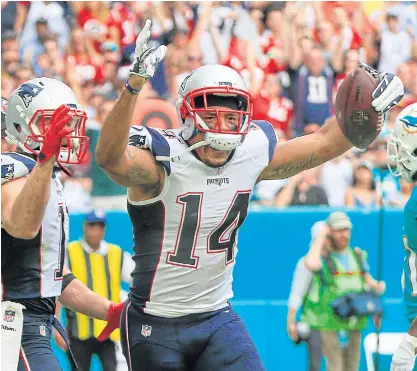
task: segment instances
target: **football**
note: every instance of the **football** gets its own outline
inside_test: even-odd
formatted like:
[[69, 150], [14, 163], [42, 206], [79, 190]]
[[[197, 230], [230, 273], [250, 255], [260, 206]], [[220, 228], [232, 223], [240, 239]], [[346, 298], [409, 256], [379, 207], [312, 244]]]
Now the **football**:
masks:
[[363, 149], [369, 146], [375, 139], [381, 131], [383, 124], [383, 116], [372, 107], [371, 103], [373, 99], [371, 95], [380, 82], [379, 76], [375, 73], [371, 73], [362, 67], [358, 67], [345, 78], [340, 87], [337, 93], [335, 102], [336, 116], [337, 121], [343, 133], [355, 147]]

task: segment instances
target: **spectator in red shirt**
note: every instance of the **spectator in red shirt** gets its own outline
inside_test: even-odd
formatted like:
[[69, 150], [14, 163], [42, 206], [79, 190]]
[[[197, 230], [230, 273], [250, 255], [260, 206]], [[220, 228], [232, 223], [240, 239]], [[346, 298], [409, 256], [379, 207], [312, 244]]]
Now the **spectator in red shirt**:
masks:
[[283, 22], [283, 18], [280, 5], [272, 2], [265, 10], [265, 22], [267, 29], [262, 33], [260, 41], [262, 50], [264, 54], [264, 58], [262, 62], [262, 66], [265, 74], [276, 73], [285, 70], [287, 67], [287, 59], [288, 57], [285, 51], [286, 49], [284, 45], [285, 41], [285, 35], [282, 34]]
[[132, 2], [115, 2], [112, 6], [109, 18], [107, 22], [108, 34], [110, 40], [118, 44], [122, 50], [128, 45], [134, 44], [137, 36], [140, 30], [139, 25], [140, 16], [132, 8]]
[[253, 118], [256, 119], [269, 121], [276, 129], [280, 129], [288, 136], [290, 136], [292, 130], [293, 106], [293, 102], [289, 99], [283, 96], [282, 95], [282, 86], [279, 74], [266, 74], [263, 87], [258, 95], [254, 100], [254, 113]]
[[105, 2], [99, 1], [92, 1], [88, 2], [83, 2], [73, 3], [73, 8], [77, 8], [79, 9], [74, 9], [77, 14], [77, 22], [80, 27], [84, 27], [87, 21], [92, 20], [90, 19], [96, 20], [103, 24], [105, 24], [108, 19], [110, 15], [109, 5]]
[[243, 77], [252, 95], [257, 95], [262, 83], [264, 75], [262, 68], [254, 53], [254, 48], [251, 40], [233, 36], [231, 40], [228, 56], [221, 62], [224, 65], [234, 69]]
[[79, 28], [75, 28], [72, 33], [68, 57], [73, 65], [75, 64], [77, 75], [80, 82], [82, 83], [88, 80], [93, 80], [98, 83], [102, 81], [103, 77], [102, 67], [102, 57], [94, 52], [94, 49], [89, 45], [89, 41], [84, 31]]
[[359, 49], [362, 45], [362, 39], [356, 30], [352, 27], [347, 13], [345, 9], [341, 6], [337, 6], [332, 9], [332, 20], [335, 25], [337, 34], [343, 38], [343, 50], [354, 49]]
[[334, 61], [333, 66], [334, 70], [339, 72], [336, 74], [335, 81], [333, 91], [333, 103], [335, 100], [336, 94], [341, 84], [348, 74], [355, 70], [359, 64], [360, 58], [359, 51], [356, 49], [350, 49], [343, 53], [343, 57], [341, 63]]
[[110, 10], [107, 3], [98, 1], [94, 1], [90, 2], [71, 2], [74, 11], [77, 15], [77, 23], [83, 30], [94, 48], [96, 53], [100, 53], [100, 46], [106, 39], [108, 31], [106, 24], [110, 16]]

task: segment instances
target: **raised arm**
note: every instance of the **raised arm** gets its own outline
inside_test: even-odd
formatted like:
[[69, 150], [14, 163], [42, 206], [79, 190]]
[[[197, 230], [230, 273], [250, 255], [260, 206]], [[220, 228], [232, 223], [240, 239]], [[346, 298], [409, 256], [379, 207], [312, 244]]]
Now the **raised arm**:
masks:
[[[329, 160], [339, 156], [348, 150], [352, 147], [352, 141], [356, 142], [359, 137], [374, 135], [370, 140], [375, 138], [379, 131], [373, 129], [368, 134], [369, 128], [361, 124], [359, 124], [348, 134], [351, 138], [347, 138], [339, 126], [334, 115], [316, 132], [312, 134], [290, 140], [276, 146], [273, 157], [269, 164], [259, 177], [259, 180], [268, 180], [287, 178], [292, 176], [304, 170], [315, 167]], [[391, 108], [400, 102], [404, 93], [404, 86], [400, 79], [395, 75], [388, 73], [380, 73], [380, 82], [372, 94], [373, 99], [371, 104], [382, 116]], [[359, 68], [364, 68], [379, 73], [373, 70], [368, 66], [364, 65]]]
[[148, 79], [154, 75], [158, 63], [165, 57], [167, 47], [161, 46], [156, 50], [147, 47], [147, 42], [150, 36], [151, 21], [147, 20], [145, 25], [137, 39], [133, 63], [130, 68], [130, 75], [114, 107], [104, 122], [96, 149], [96, 157], [98, 165], [102, 167], [116, 183], [127, 187], [136, 186], [149, 186], [158, 183], [164, 175], [162, 167], [158, 164], [150, 151], [128, 146], [128, 135], [131, 123], [133, 112], [139, 92]]
[[315, 167], [333, 158], [337, 157], [352, 147], [352, 145], [349, 141], [343, 134], [338, 125], [335, 117], [332, 117], [318, 131], [312, 134], [296, 138], [277, 145], [272, 159], [268, 166], [263, 172], [260, 177], [261, 180], [281, 179], [290, 177], [304, 170]]
[[[64, 128], [72, 118], [69, 106], [63, 105], [56, 110], [51, 119], [48, 131], [46, 133], [44, 141], [36, 163], [28, 158], [28, 167], [33, 166], [32, 170], [28, 176], [26, 176], [29, 172], [21, 174], [14, 174], [14, 164], [4, 164], [2, 155], [2, 200], [1, 204], [2, 218], [2, 225], [7, 232], [15, 238], [28, 239], [34, 238], [39, 232], [50, 196], [52, 178], [52, 174], [55, 162], [60, 150], [62, 138], [72, 131], [68, 128]], [[10, 169], [12, 176], [18, 178], [8, 182], [7, 173], [3, 175], [3, 166]]]
[[[128, 139], [134, 107], [137, 99], [137, 95], [132, 93], [124, 87], [118, 99], [112, 110], [104, 121], [100, 134], [95, 153], [97, 162], [115, 182], [126, 187], [151, 185], [157, 183], [161, 175], [161, 170], [150, 151], [128, 146]], [[135, 85], [135, 89], [140, 88], [139, 85]]]

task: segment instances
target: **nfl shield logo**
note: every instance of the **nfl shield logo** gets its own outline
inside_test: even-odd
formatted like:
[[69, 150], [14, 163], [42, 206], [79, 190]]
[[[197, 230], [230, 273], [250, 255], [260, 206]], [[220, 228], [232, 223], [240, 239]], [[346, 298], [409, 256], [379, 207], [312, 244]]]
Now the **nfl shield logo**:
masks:
[[45, 337], [46, 335], [46, 327], [43, 325], [42, 324], [39, 328], [40, 332], [40, 335]]
[[146, 325], [142, 325], [142, 327], [141, 334], [145, 337], [147, 337], [151, 335], [152, 327], [153, 326]]
[[15, 316], [15, 312], [12, 310], [6, 310], [3, 319], [4, 317], [4, 321], [9, 322], [13, 322]]

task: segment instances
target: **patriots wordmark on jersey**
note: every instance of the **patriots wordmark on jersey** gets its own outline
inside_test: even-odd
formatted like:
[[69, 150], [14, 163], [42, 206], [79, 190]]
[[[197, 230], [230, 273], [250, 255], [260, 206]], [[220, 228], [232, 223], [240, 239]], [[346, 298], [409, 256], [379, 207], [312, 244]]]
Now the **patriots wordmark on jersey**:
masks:
[[[28, 308], [46, 311], [54, 313], [55, 303], [55, 297], [60, 296], [62, 285], [62, 276], [65, 254], [65, 247], [68, 241], [68, 213], [62, 193], [63, 188], [56, 172], [54, 172], [51, 188], [51, 195], [47, 205], [41, 229], [37, 236], [31, 240], [18, 239], [9, 234], [2, 227], [1, 260], [2, 286], [2, 300], [9, 300], [23, 304]], [[36, 163], [34, 159], [29, 156], [18, 153], [2, 153], [1, 164], [1, 177], [2, 185], [15, 179], [29, 175]]]
[[175, 317], [193, 313], [209, 312], [225, 307], [232, 296], [232, 273], [237, 252], [237, 239], [238, 229], [246, 218], [252, 190], [259, 176], [271, 160], [277, 141], [273, 127], [265, 121], [254, 121], [242, 145], [236, 149], [227, 163], [220, 168], [212, 168], [201, 162], [194, 154], [189, 152], [183, 153], [187, 146], [177, 130], [164, 130], [141, 127], [131, 127], [128, 145], [150, 149], [155, 156], [181, 156], [181, 160], [174, 162], [164, 161], [162, 164], [167, 175], [162, 192], [156, 198], [141, 202], [134, 202], [128, 198], [128, 211], [132, 222], [134, 235], [134, 254], [135, 268], [132, 274], [133, 282], [130, 292], [130, 299], [143, 307], [146, 313], [164, 317]]

